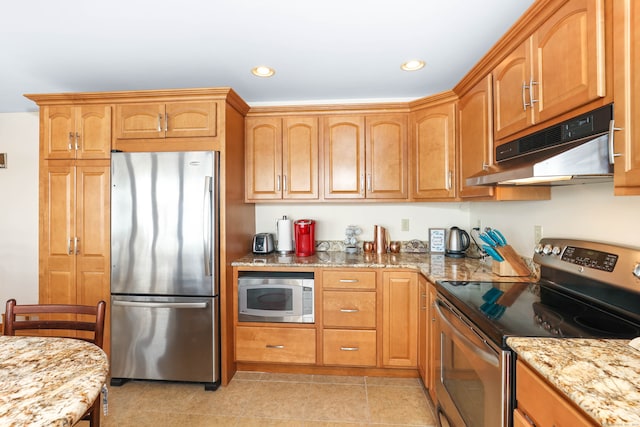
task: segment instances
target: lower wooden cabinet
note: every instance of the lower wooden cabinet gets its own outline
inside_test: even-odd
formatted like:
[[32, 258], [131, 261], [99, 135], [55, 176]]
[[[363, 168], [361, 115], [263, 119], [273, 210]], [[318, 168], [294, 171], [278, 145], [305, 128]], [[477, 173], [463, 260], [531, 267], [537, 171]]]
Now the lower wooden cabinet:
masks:
[[325, 329], [323, 332], [323, 361], [325, 365], [363, 366], [368, 367], [372, 367], [376, 366], [376, 330], [353, 330], [331, 329]]
[[541, 427], [592, 427], [598, 425], [589, 417], [578, 409], [530, 368], [519, 360], [516, 367], [516, 391], [517, 407], [514, 413], [514, 427], [526, 427], [530, 426]]
[[418, 274], [414, 272], [401, 272], [382, 272], [383, 293], [382, 297], [383, 305], [383, 321], [382, 328], [383, 344], [382, 348], [383, 354], [383, 367], [417, 367], [418, 315]]
[[316, 329], [251, 326], [236, 326], [236, 360], [240, 361], [281, 363], [316, 364]]

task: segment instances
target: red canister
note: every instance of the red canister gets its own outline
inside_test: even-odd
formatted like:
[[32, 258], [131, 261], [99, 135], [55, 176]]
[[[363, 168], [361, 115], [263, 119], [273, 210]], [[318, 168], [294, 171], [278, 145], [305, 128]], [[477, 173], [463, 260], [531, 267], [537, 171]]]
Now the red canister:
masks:
[[315, 221], [308, 219], [302, 219], [294, 222], [295, 246], [295, 255], [301, 257], [310, 256], [315, 253]]

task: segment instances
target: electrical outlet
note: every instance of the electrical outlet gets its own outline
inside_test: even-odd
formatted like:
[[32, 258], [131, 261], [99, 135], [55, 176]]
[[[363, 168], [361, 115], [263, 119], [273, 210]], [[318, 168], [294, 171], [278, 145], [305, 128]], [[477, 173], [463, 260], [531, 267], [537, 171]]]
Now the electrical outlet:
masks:
[[480, 218], [478, 218], [476, 224], [476, 228], [480, 231], [482, 231], [482, 223]]
[[539, 242], [542, 238], [543, 233], [542, 226], [540, 225], [534, 225], [534, 244], [538, 244]]
[[401, 231], [409, 231], [410, 226], [409, 219], [401, 219]]

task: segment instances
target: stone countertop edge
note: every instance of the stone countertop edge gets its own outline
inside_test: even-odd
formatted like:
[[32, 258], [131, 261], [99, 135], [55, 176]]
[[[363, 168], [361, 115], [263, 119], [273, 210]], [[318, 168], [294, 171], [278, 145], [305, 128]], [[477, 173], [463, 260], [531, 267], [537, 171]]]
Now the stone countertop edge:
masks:
[[307, 257], [298, 257], [294, 255], [280, 255], [275, 253], [262, 255], [256, 254], [249, 254], [230, 263], [234, 267], [270, 267], [297, 268], [301, 267], [316, 268], [386, 268], [413, 269], [417, 270], [433, 283], [439, 280], [455, 280], [509, 282], [519, 281], [528, 282], [536, 280], [535, 274], [525, 277], [499, 276], [491, 272], [491, 263], [485, 263], [478, 259], [468, 258], [453, 258], [447, 257], [443, 254], [415, 253], [388, 253], [382, 254], [368, 253], [348, 254], [343, 252], [332, 251], [328, 252], [318, 252], [314, 255]]
[[629, 345], [629, 340], [571, 338], [539, 338], [509, 337], [506, 343], [517, 353], [517, 357], [528, 364], [550, 383], [602, 426], [613, 427], [640, 427], [640, 351]]

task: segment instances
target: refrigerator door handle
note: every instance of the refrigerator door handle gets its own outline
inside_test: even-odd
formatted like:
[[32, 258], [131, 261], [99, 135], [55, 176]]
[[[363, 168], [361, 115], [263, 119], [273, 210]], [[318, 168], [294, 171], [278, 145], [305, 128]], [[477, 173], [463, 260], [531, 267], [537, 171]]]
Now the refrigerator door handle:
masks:
[[187, 308], [200, 309], [209, 307], [207, 302], [190, 303], [168, 302], [146, 302], [126, 301], [116, 300], [111, 303], [115, 306], [137, 307], [146, 308]]
[[204, 258], [205, 276], [212, 276], [212, 229], [213, 211], [212, 176], [205, 176], [204, 195], [204, 203], [203, 201], [204, 211], [203, 216], [204, 222], [203, 227], [204, 233], [203, 237], [204, 253]]

